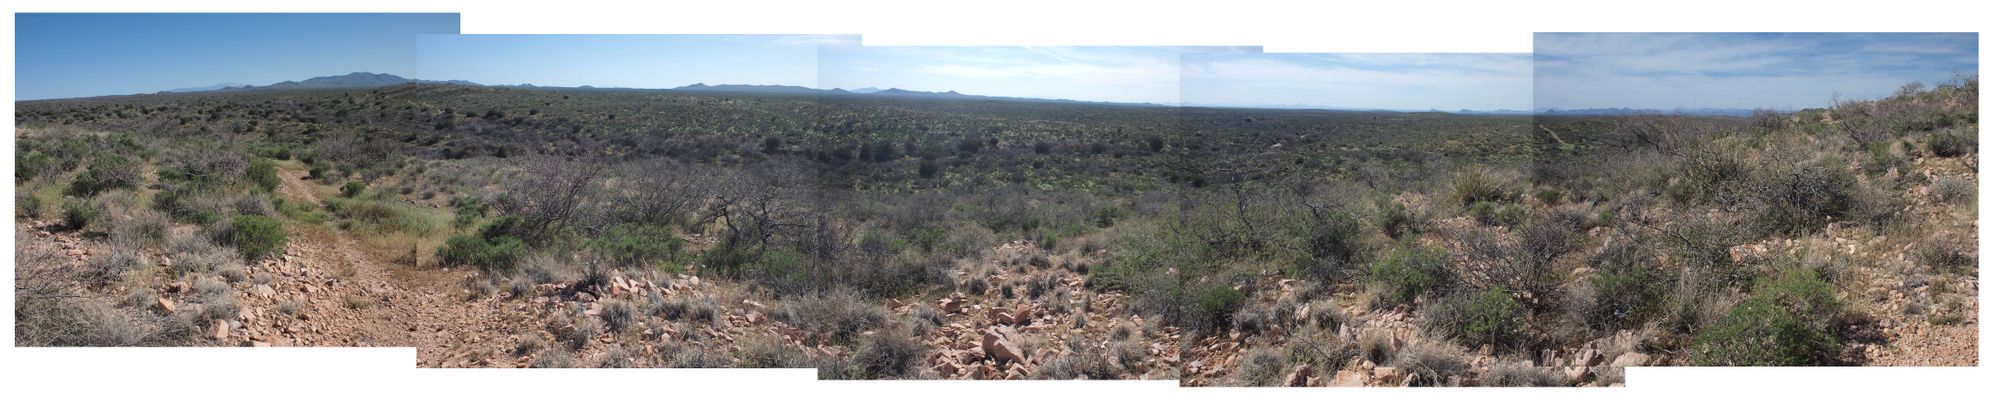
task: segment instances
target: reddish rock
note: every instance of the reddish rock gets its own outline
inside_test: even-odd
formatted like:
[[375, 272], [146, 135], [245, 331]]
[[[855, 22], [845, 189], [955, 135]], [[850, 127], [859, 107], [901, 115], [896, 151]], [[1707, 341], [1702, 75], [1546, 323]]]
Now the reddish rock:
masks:
[[230, 336], [228, 324], [223, 320], [217, 319], [211, 321], [211, 327], [213, 334], [213, 338], [219, 340], [226, 339]]
[[1025, 355], [1012, 341], [1011, 331], [1002, 327], [994, 327], [986, 330], [983, 336], [982, 348], [986, 355], [1001, 363], [1023, 363], [1027, 362]]
[[1361, 387], [1366, 386], [1370, 376], [1365, 372], [1354, 370], [1344, 370], [1336, 372], [1330, 386], [1337, 387]]
[[1572, 366], [1564, 369], [1564, 374], [1572, 384], [1580, 383], [1586, 383], [1594, 381], [1596, 375], [1589, 367], [1579, 366]]
[[1400, 386], [1408, 374], [1401, 369], [1393, 367], [1378, 367], [1373, 370], [1373, 380], [1377, 385], [1392, 386]]
[[1017, 325], [1026, 325], [1033, 321], [1033, 310], [1028, 306], [1020, 306], [1012, 316], [1012, 324]]
[[173, 314], [176, 310], [175, 304], [171, 300], [164, 298], [158, 298], [155, 307], [167, 314]]
[[1570, 366], [1596, 366], [1603, 363], [1604, 355], [1595, 348], [1580, 350], [1573, 360]]
[[1651, 359], [1649, 355], [1636, 352], [1626, 352], [1611, 362], [1611, 366], [1616, 367], [1647, 366]]
[[1310, 385], [1312, 374], [1312, 370], [1310, 365], [1302, 364], [1295, 366], [1286, 379], [1286, 386], [1291, 387], [1306, 387]]

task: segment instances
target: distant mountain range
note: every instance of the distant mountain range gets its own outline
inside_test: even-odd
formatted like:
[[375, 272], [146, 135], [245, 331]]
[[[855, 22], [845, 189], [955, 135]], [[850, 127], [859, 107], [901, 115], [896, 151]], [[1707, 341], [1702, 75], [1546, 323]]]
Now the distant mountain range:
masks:
[[179, 88], [164, 91], [170, 93], [178, 93], [220, 91], [238, 91], [280, 89], [349, 89], [372, 88], [414, 83], [476, 85], [480, 84], [462, 80], [441, 81], [410, 79], [390, 74], [356, 72], [343, 75], [315, 77], [300, 81], [287, 81], [261, 86], [248, 85], [239, 83], [224, 83], [200, 87]]
[[1747, 117], [1755, 111], [1751, 109], [1723, 108], [1702, 108], [1663, 110], [1657, 109], [1613, 108], [1563, 109], [1551, 108], [1541, 110], [1536, 113], [1544, 115], [1696, 115], [1719, 116], [1732, 116]]
[[[669, 89], [579, 86], [575, 87], [539, 86], [533, 84], [495, 85], [491, 87], [609, 91], [656, 91], [702, 93], [795, 95], [887, 97], [950, 100], [980, 100], [1070, 103], [1108, 105], [1165, 106], [1160, 104], [1078, 101], [1074, 100], [970, 95], [954, 91], [934, 92], [888, 88], [824, 89], [787, 85], [708, 84], [698, 83]], [[179, 93], [300, 89], [365, 89], [407, 84], [450, 84], [476, 86], [486, 85], [463, 80], [429, 80], [411, 79], [389, 74], [357, 72], [343, 75], [316, 77], [298, 81], [287, 81], [261, 86], [247, 85], [239, 83], [224, 83], [208, 86], [170, 89], [163, 93]], [[1420, 111], [1395, 111], [1376, 109], [1345, 109], [1305, 105], [1266, 105], [1248, 106], [1188, 105], [1202, 107], [1280, 109], [1306, 109], [1395, 112], [1435, 112], [1439, 113], [1512, 115], [1533, 113], [1553, 115], [1621, 115], [1666, 114], [1748, 116], [1752, 110], [1707, 108], [1665, 111], [1648, 109], [1614, 108], [1572, 109], [1548, 109], [1537, 112], [1513, 110], [1495, 110], [1487, 111], [1461, 110], [1454, 112], [1436, 110]]]

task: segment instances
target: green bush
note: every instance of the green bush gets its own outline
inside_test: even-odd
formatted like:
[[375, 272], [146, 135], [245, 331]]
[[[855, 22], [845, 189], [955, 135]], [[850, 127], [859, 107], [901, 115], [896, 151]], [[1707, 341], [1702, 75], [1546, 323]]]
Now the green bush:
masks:
[[1471, 217], [1481, 224], [1490, 226], [1498, 224], [1497, 213], [1499, 209], [1498, 204], [1488, 201], [1479, 201], [1473, 203], [1466, 208]]
[[1519, 204], [1508, 204], [1495, 213], [1494, 218], [1495, 224], [1500, 226], [1513, 227], [1517, 226], [1524, 222], [1528, 214], [1527, 209]]
[[1393, 203], [1382, 209], [1378, 223], [1385, 235], [1393, 239], [1400, 239], [1406, 235], [1413, 235], [1418, 232], [1417, 223], [1415, 218], [1405, 205], [1398, 203]]
[[1514, 345], [1521, 342], [1526, 330], [1527, 309], [1505, 289], [1497, 286], [1475, 294], [1466, 294], [1426, 307], [1424, 318], [1428, 326], [1441, 333], [1455, 337], [1471, 345], [1491, 344], [1497, 347]]
[[359, 181], [348, 181], [340, 188], [340, 196], [348, 198], [353, 198], [364, 192], [366, 188], [366, 184]]
[[1362, 223], [1353, 216], [1343, 213], [1335, 213], [1325, 220], [1314, 224], [1308, 229], [1303, 248], [1306, 254], [1297, 260], [1297, 275], [1303, 278], [1323, 281], [1332, 280], [1342, 275], [1348, 267], [1360, 261], [1366, 253], [1368, 247], [1362, 235]]
[[122, 156], [111, 154], [105, 154], [92, 159], [88, 168], [77, 176], [69, 190], [70, 195], [89, 197], [107, 190], [137, 186], [142, 179], [138, 164]]
[[1414, 241], [1407, 241], [1389, 251], [1371, 265], [1366, 277], [1368, 282], [1381, 288], [1389, 302], [1397, 304], [1411, 303], [1419, 296], [1429, 293], [1448, 284], [1451, 275], [1448, 267], [1449, 253], [1440, 248], [1420, 244]]
[[1955, 131], [1943, 131], [1930, 135], [1926, 144], [1932, 155], [1939, 157], [1956, 157], [1964, 155], [1976, 149], [1976, 137], [1966, 136]]
[[1672, 286], [1670, 274], [1654, 265], [1646, 250], [1637, 242], [1622, 240], [1612, 244], [1591, 259], [1596, 270], [1588, 280], [1595, 291], [1592, 303], [1584, 314], [1588, 323], [1594, 328], [1601, 330], [1621, 329], [1642, 324], [1650, 314], [1658, 311]]
[[1230, 323], [1230, 316], [1241, 308], [1246, 298], [1243, 292], [1233, 287], [1225, 285], [1220, 285], [1209, 288], [1198, 298], [1196, 307], [1201, 316], [1211, 322], [1207, 323], [1216, 326], [1224, 326]]
[[1458, 202], [1465, 207], [1481, 202], [1511, 202], [1515, 200], [1519, 192], [1519, 186], [1501, 175], [1484, 169], [1473, 169], [1461, 173], [1453, 182], [1450, 189], [1451, 199]]
[[590, 247], [599, 254], [609, 258], [622, 265], [641, 265], [655, 261], [675, 259], [678, 255], [683, 241], [672, 232], [670, 228], [664, 226], [631, 224], [619, 224], [613, 226], [590, 242]]
[[74, 197], [64, 197], [61, 203], [61, 227], [70, 230], [81, 230], [96, 220], [100, 213], [98, 206], [88, 200]]
[[275, 191], [280, 184], [280, 181], [273, 163], [270, 159], [262, 158], [254, 158], [245, 173], [245, 179], [260, 188], [266, 191]]
[[287, 243], [287, 238], [281, 223], [269, 217], [258, 215], [239, 215], [232, 221], [231, 243], [237, 248], [244, 258], [253, 260], [263, 258], [282, 251]]
[[1793, 268], [1760, 283], [1757, 291], [1749, 298], [1737, 304], [1719, 321], [1703, 329], [1697, 337], [1691, 350], [1690, 363], [1700, 366], [1798, 366], [1831, 364], [1841, 347], [1835, 333], [1835, 321], [1843, 310], [1833, 291], [1833, 286], [1811, 270]]
[[34, 194], [17, 190], [16, 202], [17, 204], [17, 217], [33, 219], [38, 218], [43, 214], [43, 208], [41, 199], [36, 197]]
[[490, 273], [513, 273], [516, 269], [516, 263], [523, 249], [523, 244], [520, 239], [508, 236], [501, 236], [489, 239], [481, 237], [460, 235], [449, 238], [439, 249], [437, 254], [440, 262], [445, 265], [471, 265]]

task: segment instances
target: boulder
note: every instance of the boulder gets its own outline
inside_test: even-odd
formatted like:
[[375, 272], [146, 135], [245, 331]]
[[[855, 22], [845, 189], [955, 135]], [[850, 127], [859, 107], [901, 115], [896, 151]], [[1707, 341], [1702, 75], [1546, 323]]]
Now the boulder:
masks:
[[1026, 325], [1033, 321], [1033, 311], [1031, 307], [1025, 305], [1018, 308], [1012, 315], [1012, 324], [1017, 325]]
[[1572, 366], [1583, 366], [1585, 367], [1601, 365], [1605, 357], [1601, 352], [1594, 348], [1586, 348], [1578, 352], [1570, 364]]
[[1290, 374], [1286, 378], [1286, 387], [1305, 387], [1309, 386], [1313, 375], [1310, 365], [1302, 364], [1294, 367]]
[[1626, 352], [1613, 360], [1611, 366], [1617, 367], [1644, 366], [1648, 365], [1651, 358], [1646, 354], [1635, 352]]
[[999, 363], [1026, 363], [1026, 358], [1022, 350], [1012, 342], [1012, 331], [1004, 327], [992, 327], [985, 331], [982, 342], [982, 348], [988, 357], [992, 358]]
[[173, 314], [176, 310], [175, 304], [171, 300], [164, 298], [158, 298], [155, 305], [157, 309], [167, 314]]
[[1394, 367], [1378, 367], [1373, 370], [1373, 379], [1376, 385], [1393, 386], [1400, 386], [1408, 374], [1404, 370]]
[[1344, 370], [1336, 372], [1330, 386], [1337, 387], [1361, 387], [1366, 386], [1370, 378], [1368, 373], [1356, 370]]
[[962, 310], [964, 302], [963, 301], [950, 298], [944, 298], [939, 300], [938, 304], [941, 311], [948, 314], [953, 314], [958, 313]]
[[229, 338], [230, 332], [229, 324], [223, 320], [219, 319], [211, 320], [211, 327], [214, 339], [222, 340]]
[[1573, 384], [1588, 383], [1595, 380], [1596, 375], [1590, 367], [1580, 366], [1571, 366], [1564, 368], [1564, 374], [1569, 382]]
[[268, 285], [262, 284], [258, 284], [252, 290], [252, 294], [260, 298], [270, 298], [276, 295], [276, 291]]

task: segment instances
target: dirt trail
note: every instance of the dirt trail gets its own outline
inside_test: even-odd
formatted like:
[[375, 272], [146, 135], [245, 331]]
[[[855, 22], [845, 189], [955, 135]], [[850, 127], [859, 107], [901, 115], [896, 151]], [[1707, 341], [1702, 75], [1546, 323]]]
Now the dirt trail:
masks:
[[[466, 299], [462, 280], [473, 273], [418, 269], [405, 264], [391, 263], [370, 255], [361, 244], [345, 233], [327, 228], [294, 229], [292, 242], [279, 266], [335, 274], [347, 281], [319, 291], [348, 294], [344, 296], [318, 296], [318, 300], [335, 299], [353, 314], [329, 321], [316, 332], [307, 328], [302, 342], [313, 345], [406, 346], [418, 349], [418, 365], [426, 367], [484, 366], [483, 358], [512, 346], [505, 341], [514, 325], [527, 324], [527, 307], [512, 307], [494, 297]], [[320, 206], [322, 200], [300, 170], [281, 170], [282, 183], [277, 192], [288, 199]], [[330, 340], [314, 341], [315, 334], [334, 337]]]

